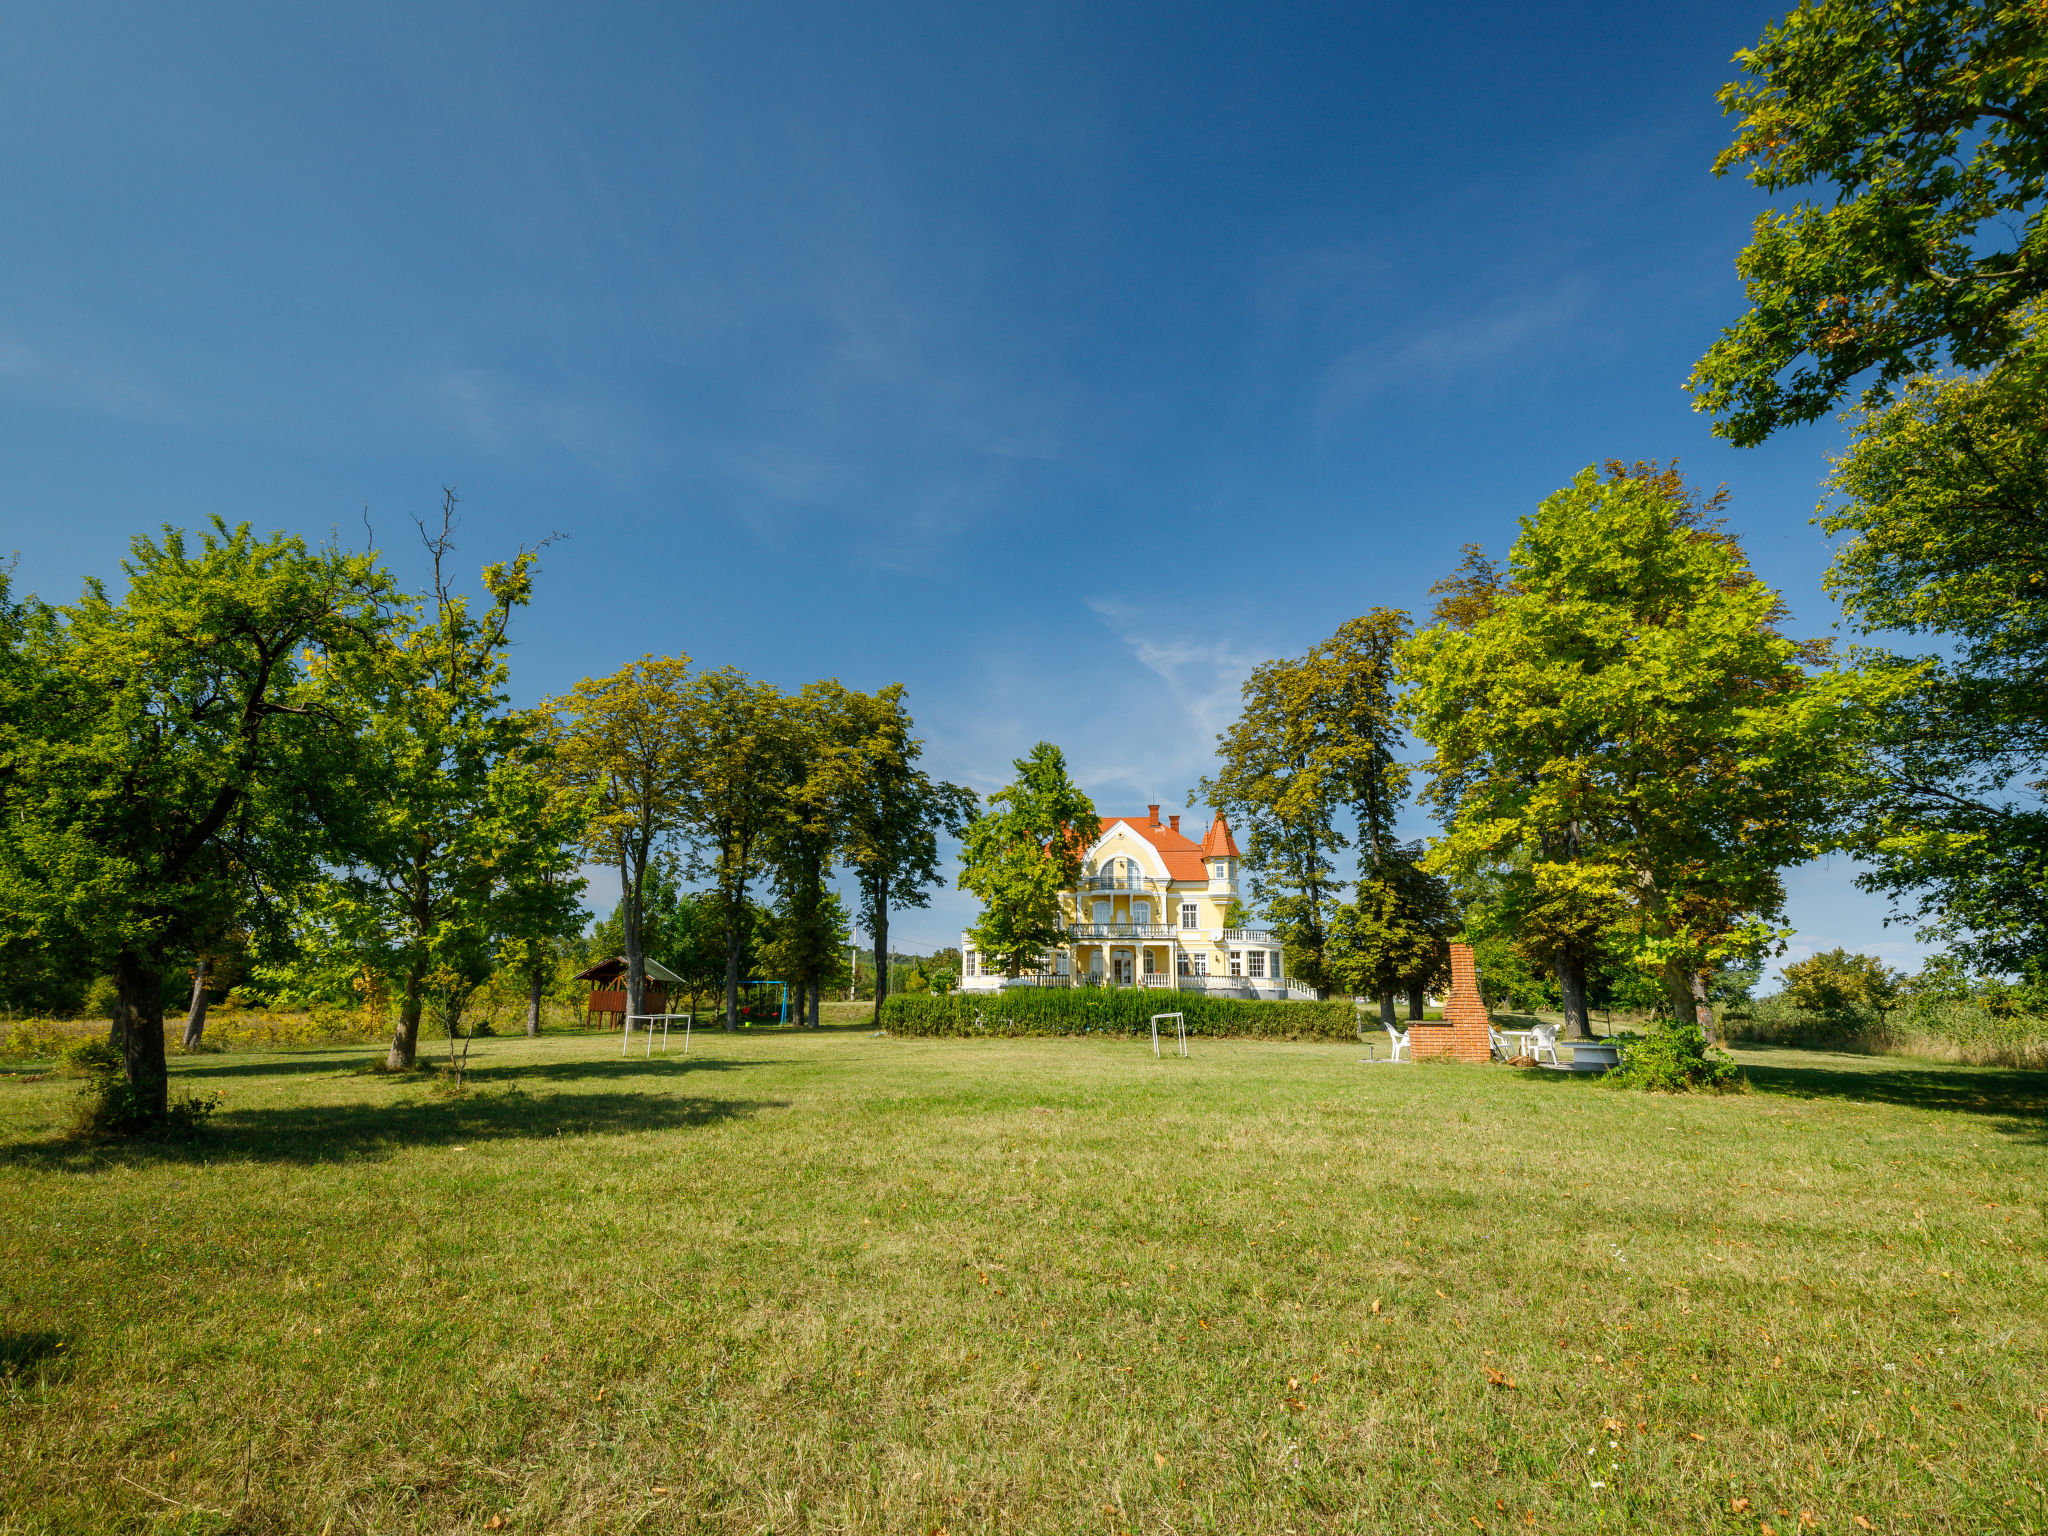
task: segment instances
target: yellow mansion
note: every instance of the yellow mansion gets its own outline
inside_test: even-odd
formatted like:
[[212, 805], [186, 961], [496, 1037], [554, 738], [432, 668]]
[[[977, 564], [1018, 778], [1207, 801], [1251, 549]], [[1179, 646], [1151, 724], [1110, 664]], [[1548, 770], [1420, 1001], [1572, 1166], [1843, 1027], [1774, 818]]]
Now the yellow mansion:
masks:
[[1063, 897], [1069, 940], [1034, 974], [1009, 980], [981, 963], [969, 935], [962, 934], [963, 988], [990, 991], [1007, 985], [1098, 985], [1179, 988], [1265, 998], [1314, 995], [1285, 979], [1282, 945], [1269, 930], [1226, 927], [1226, 918], [1238, 892], [1239, 852], [1224, 818], [1219, 815], [1199, 845], [1180, 832], [1178, 814], [1162, 823], [1156, 803], [1144, 818], [1101, 817], [1099, 835], [1084, 857], [1078, 888]]

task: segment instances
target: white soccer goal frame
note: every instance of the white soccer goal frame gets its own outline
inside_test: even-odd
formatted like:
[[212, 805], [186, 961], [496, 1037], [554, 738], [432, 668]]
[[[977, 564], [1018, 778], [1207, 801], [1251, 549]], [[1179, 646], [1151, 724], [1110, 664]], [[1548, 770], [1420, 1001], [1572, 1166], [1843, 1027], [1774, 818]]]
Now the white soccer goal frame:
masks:
[[1188, 1056], [1184, 1017], [1180, 1012], [1154, 1014], [1151, 1019], [1152, 1042], [1155, 1050], [1155, 1058], [1159, 1058], [1161, 1054], [1159, 1031], [1159, 1020], [1169, 1018], [1175, 1020], [1176, 1024], [1179, 1055], [1184, 1058]]
[[653, 1025], [657, 1022], [661, 1023], [662, 1049], [666, 1052], [670, 1022], [679, 1018], [685, 1022], [685, 1038], [683, 1050], [687, 1055], [694, 1014], [685, 1012], [656, 1015], [626, 1015], [621, 1055], [627, 1055], [630, 1043], [631, 1025], [636, 1020], [645, 1022], [649, 1027], [643, 1032], [647, 1035], [646, 1056], [651, 1059], [654, 1032]]

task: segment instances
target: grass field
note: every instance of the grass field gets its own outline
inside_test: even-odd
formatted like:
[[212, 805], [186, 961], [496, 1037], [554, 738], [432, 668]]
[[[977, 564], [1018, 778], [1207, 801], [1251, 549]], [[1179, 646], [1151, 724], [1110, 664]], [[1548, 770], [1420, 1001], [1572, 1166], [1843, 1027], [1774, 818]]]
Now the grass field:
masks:
[[1201, 1042], [1184, 1062], [1122, 1040], [902, 1041], [852, 1028], [697, 1038], [691, 1052], [621, 1059], [615, 1035], [479, 1040], [467, 1095], [366, 1070], [381, 1052], [360, 1046], [178, 1059], [173, 1089], [226, 1095], [207, 1137], [182, 1148], [87, 1147], [66, 1139], [76, 1082], [0, 1077], [0, 1532], [825, 1531], [1595, 1531], [1958, 1532], [2048, 1530], [2047, 1076], [1787, 1052], [1744, 1052], [1758, 1091], [1728, 1098], [1648, 1098], [1553, 1073], [1450, 1066], [1363, 1067], [1357, 1047]]

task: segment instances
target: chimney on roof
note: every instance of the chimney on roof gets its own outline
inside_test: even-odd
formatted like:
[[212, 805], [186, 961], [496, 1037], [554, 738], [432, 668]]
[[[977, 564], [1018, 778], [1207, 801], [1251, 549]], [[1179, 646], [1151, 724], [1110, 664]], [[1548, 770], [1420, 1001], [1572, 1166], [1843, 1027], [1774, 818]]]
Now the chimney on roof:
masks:
[[1159, 806], [1156, 802], [1148, 806], [1150, 825], [1155, 827], [1159, 825]]
[[1178, 833], [1180, 821], [1180, 815], [1176, 813], [1169, 816], [1171, 830]]

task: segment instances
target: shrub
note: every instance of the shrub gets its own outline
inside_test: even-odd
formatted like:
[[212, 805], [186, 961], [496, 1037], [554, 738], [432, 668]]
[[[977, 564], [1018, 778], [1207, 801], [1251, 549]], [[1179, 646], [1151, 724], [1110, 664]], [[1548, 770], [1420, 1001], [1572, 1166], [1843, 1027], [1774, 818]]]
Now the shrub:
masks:
[[1606, 1074], [1604, 1081], [1614, 1086], [1662, 1092], [1684, 1092], [1699, 1088], [1718, 1092], [1741, 1091], [1746, 1085], [1739, 1067], [1725, 1051], [1709, 1046], [1698, 1026], [1671, 1025], [1646, 1036], [1629, 1033], [1619, 1035], [1622, 1059], [1619, 1068]]
[[103, 1040], [88, 1042], [67, 1053], [67, 1065], [75, 1060], [89, 1062], [76, 1129], [79, 1135], [89, 1138], [140, 1135], [166, 1140], [184, 1140], [198, 1133], [218, 1107], [220, 1094], [208, 1099], [191, 1096], [169, 1099], [164, 1120], [155, 1122], [144, 1111], [142, 1097], [128, 1079], [119, 1054]]
[[1900, 978], [1872, 955], [1852, 954], [1838, 947], [1784, 967], [1784, 993], [1789, 1002], [1806, 1011], [1828, 1015], [1887, 1009], [1899, 994]]
[[884, 1001], [880, 1022], [892, 1033], [917, 1037], [984, 1035], [1002, 1037], [1108, 1034], [1149, 1038], [1151, 1015], [1163, 1012], [1181, 1012], [1190, 1035], [1293, 1040], [1354, 1040], [1358, 1032], [1357, 1013], [1349, 1000], [1326, 1002], [1259, 1001], [1166, 990], [1107, 988], [1014, 988], [995, 993], [895, 994]]
[[102, 1035], [81, 1040], [64, 1050], [61, 1058], [66, 1075], [94, 1078], [123, 1070], [123, 1055]]

